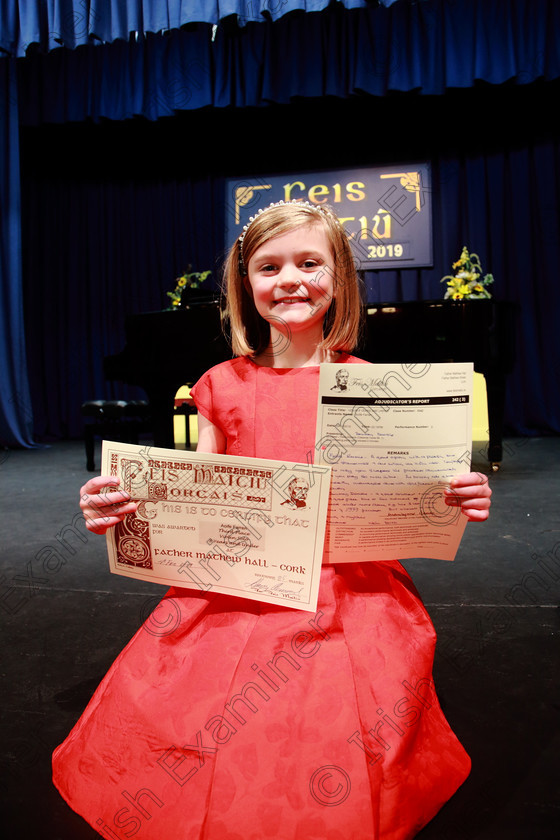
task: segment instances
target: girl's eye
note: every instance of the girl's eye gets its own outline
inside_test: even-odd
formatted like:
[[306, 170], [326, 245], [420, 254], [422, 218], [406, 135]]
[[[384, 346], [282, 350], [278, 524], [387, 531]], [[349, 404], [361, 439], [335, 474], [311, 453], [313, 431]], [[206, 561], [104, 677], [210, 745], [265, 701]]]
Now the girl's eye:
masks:
[[262, 264], [264, 265], [259, 265], [255, 266], [255, 271], [259, 272], [260, 273], [269, 273], [277, 270], [277, 266], [273, 264]]
[[318, 262], [315, 260], [309, 259], [304, 262], [303, 265], [304, 268], [313, 268], [318, 267]]

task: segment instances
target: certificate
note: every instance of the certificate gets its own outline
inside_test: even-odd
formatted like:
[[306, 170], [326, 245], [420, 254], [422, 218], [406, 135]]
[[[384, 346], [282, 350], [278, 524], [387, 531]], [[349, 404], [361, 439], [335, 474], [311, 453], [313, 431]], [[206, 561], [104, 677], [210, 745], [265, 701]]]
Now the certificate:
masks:
[[165, 449], [103, 441], [103, 475], [120, 476], [122, 486], [138, 504], [138, 510], [107, 531], [110, 572], [130, 577], [207, 592], [217, 592], [313, 612], [316, 608], [324, 542], [331, 472], [329, 465], [292, 464], [270, 460]]
[[321, 365], [315, 463], [333, 466], [333, 470], [324, 563], [379, 561], [424, 557], [453, 561], [467, 521], [460, 508], [445, 504], [443, 489], [455, 475], [470, 471], [472, 436], [472, 363], [454, 364], [382, 364]]

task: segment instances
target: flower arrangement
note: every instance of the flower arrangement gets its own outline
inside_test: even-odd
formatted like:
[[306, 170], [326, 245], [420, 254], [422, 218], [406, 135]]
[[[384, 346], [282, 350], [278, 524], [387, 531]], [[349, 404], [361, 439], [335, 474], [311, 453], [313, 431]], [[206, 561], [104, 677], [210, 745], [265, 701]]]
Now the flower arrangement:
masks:
[[166, 293], [171, 300], [171, 304], [170, 309], [175, 309], [179, 307], [181, 303], [181, 299], [184, 289], [195, 289], [202, 285], [209, 275], [212, 274], [210, 270], [199, 272], [191, 272], [192, 267], [189, 265], [186, 272], [176, 279], [176, 286], [174, 290]]
[[493, 274], [487, 274], [483, 277], [479, 256], [474, 253], [470, 253], [465, 245], [458, 261], [454, 262], [452, 268], [457, 271], [454, 276], [448, 275], [442, 278], [440, 282], [446, 281], [448, 287], [443, 299], [450, 299], [457, 300], [491, 298], [486, 286], [494, 282]]

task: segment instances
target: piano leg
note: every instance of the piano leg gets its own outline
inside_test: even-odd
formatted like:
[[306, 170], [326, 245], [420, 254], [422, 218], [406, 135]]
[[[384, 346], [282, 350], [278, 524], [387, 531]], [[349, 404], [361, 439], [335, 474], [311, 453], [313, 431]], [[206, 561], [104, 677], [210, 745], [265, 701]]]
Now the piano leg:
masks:
[[491, 371], [485, 371], [485, 377], [487, 390], [489, 431], [489, 441], [487, 457], [493, 471], [498, 470], [502, 459], [503, 423], [505, 404], [506, 377], [503, 373]]
[[95, 462], [94, 449], [95, 445], [94, 434], [94, 427], [90, 424], [86, 424], [84, 431], [84, 435], [86, 454], [86, 469], [91, 472], [95, 470]]
[[175, 397], [175, 390], [172, 394], [148, 393], [152, 423], [154, 447], [173, 449], [175, 448], [173, 419], [174, 415]]

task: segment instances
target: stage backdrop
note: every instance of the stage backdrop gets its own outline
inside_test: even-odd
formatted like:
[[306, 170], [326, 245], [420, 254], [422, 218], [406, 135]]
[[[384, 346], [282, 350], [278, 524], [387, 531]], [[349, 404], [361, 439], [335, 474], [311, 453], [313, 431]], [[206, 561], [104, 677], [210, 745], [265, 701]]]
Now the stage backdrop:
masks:
[[[560, 262], [560, 219], [559, 136], [551, 124], [554, 109], [542, 109], [534, 90], [517, 88], [498, 91], [489, 89], [450, 96], [445, 100], [452, 113], [486, 112], [486, 131], [473, 140], [467, 132], [458, 136], [445, 131], [449, 118], [437, 99], [410, 98], [404, 110], [402, 98], [349, 103], [331, 101], [258, 109], [196, 112], [173, 120], [51, 126], [26, 130], [22, 150], [24, 301], [28, 354], [36, 430], [41, 437], [81, 435], [80, 402], [85, 399], [143, 394], [103, 378], [103, 357], [123, 350], [126, 314], [165, 308], [175, 279], [190, 263], [195, 270], [213, 270], [212, 283], [218, 285], [224, 252], [224, 193], [230, 172], [248, 172], [258, 178], [270, 171], [271, 162], [284, 162], [286, 172], [322, 170], [345, 162], [360, 170], [363, 164], [407, 159], [395, 138], [408, 147], [411, 141], [395, 118], [395, 108], [406, 112], [406, 122], [425, 123], [426, 131], [414, 140], [418, 153], [431, 162], [434, 233], [434, 267], [364, 271], [369, 302], [444, 298], [445, 284], [440, 283], [465, 245], [479, 254], [485, 270], [494, 273], [493, 297], [518, 303], [516, 368], [508, 380], [507, 428], [521, 435], [560, 431], [557, 267]], [[350, 151], [339, 148], [338, 133], [325, 134], [323, 143], [286, 143], [284, 131], [269, 131], [261, 143], [263, 125], [348, 125], [356, 116], [395, 126], [395, 133], [372, 141], [369, 161], [349, 160]], [[527, 118], [512, 134], [506, 115], [523, 112]], [[214, 152], [212, 137], [224, 138], [218, 157]]]
[[[0, 110], [3, 144], [0, 184], [3, 210], [0, 228], [1, 333], [0, 440], [27, 446], [33, 419], [39, 435], [79, 434], [79, 395], [101, 395], [113, 389], [99, 377], [103, 353], [120, 341], [115, 331], [125, 313], [116, 296], [132, 311], [162, 305], [171, 270], [184, 270], [185, 250], [201, 270], [221, 256], [214, 236], [223, 234], [223, 179], [234, 173], [262, 173], [390, 164], [408, 159], [432, 161], [435, 267], [365, 271], [370, 300], [439, 297], [439, 282], [465, 244], [480, 253], [484, 267], [497, 277], [494, 294], [519, 303], [518, 362], [508, 388], [508, 418], [516, 432], [560, 432], [558, 315], [559, 143], [555, 114], [560, 74], [560, 4], [555, 0], [433, 0], [396, 2], [387, 8], [365, 0], [319, 4], [323, 11], [307, 14], [315, 0], [273, 3], [280, 18], [270, 21], [268, 0], [252, 3], [253, 22], [238, 18], [247, 2], [186, 4], [178, 0], [127, 0], [117, 17], [114, 5], [81, 0], [19, 1], [0, 11]], [[120, 120], [129, 141], [121, 170], [112, 174], [114, 148], [102, 158], [97, 136], [93, 145], [70, 144], [61, 165], [56, 158], [57, 147], [40, 140], [29, 156], [24, 148], [21, 173], [25, 222], [20, 230], [19, 144], [22, 126], [64, 123], [65, 133], [74, 121], [101, 123]], [[169, 116], [175, 121], [170, 145], [138, 131], [141, 123]], [[228, 20], [185, 17], [187, 10], [225, 10], [233, 12]], [[184, 206], [182, 189], [198, 192], [205, 178], [213, 182], [197, 205]], [[61, 367], [48, 373], [48, 387], [37, 379], [52, 359], [51, 348], [56, 346]], [[33, 379], [33, 418], [29, 406], [26, 368]], [[336, 103], [353, 105], [351, 112], [338, 118]], [[210, 149], [216, 149], [210, 169], [202, 162]], [[40, 160], [44, 170], [33, 183], [33, 167]], [[128, 162], [141, 151], [144, 156], [133, 169]], [[291, 113], [279, 115], [271, 108], [286, 105]], [[180, 211], [167, 221], [175, 197]], [[29, 357], [25, 365], [23, 313]], [[472, 92], [472, 98], [462, 102], [459, 91]], [[178, 155], [169, 154], [174, 142], [181, 146]]]
[[234, 241], [257, 211], [273, 202], [283, 201], [304, 200], [318, 206], [327, 204], [335, 210], [349, 237], [358, 269], [369, 269], [426, 267], [432, 265], [431, 179], [429, 163], [399, 163], [392, 166], [308, 172], [296, 172], [261, 176], [257, 178], [231, 178], [227, 180], [224, 198], [226, 214], [226, 244]]

